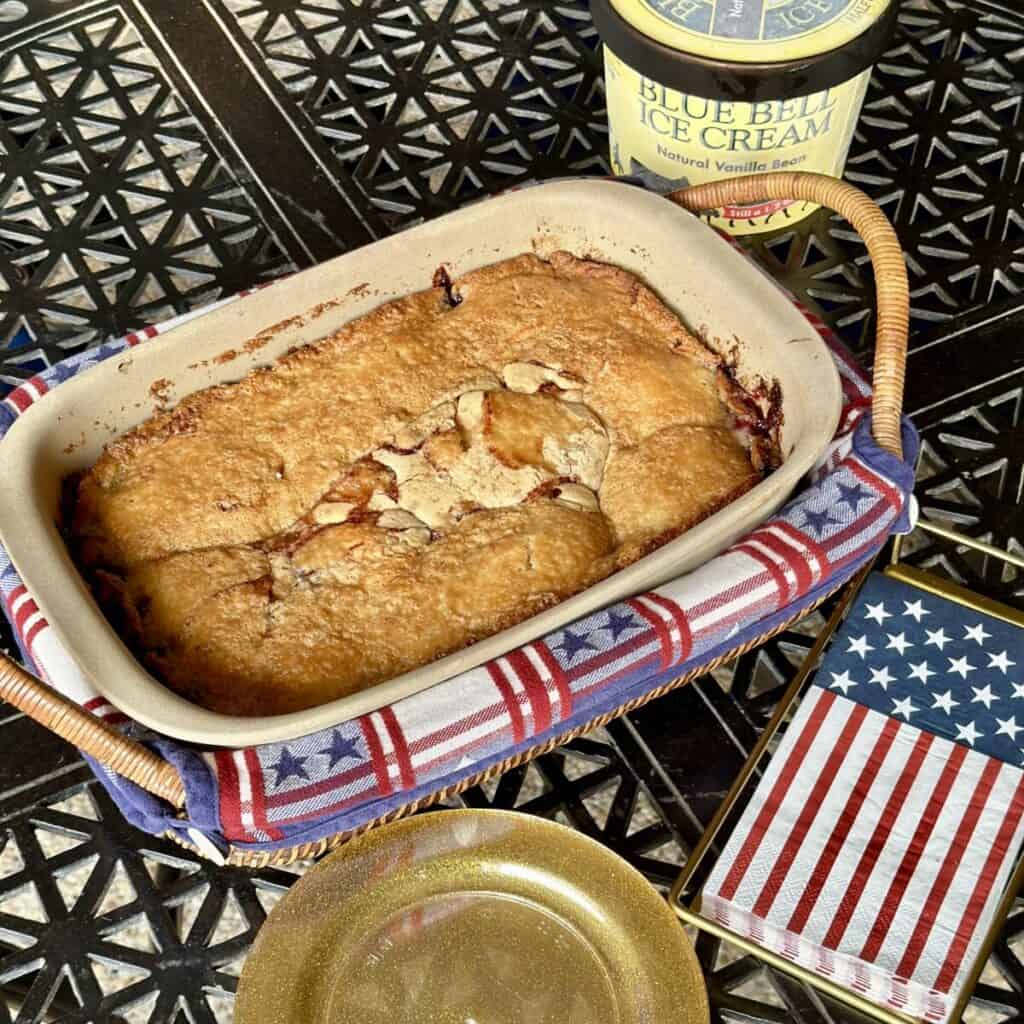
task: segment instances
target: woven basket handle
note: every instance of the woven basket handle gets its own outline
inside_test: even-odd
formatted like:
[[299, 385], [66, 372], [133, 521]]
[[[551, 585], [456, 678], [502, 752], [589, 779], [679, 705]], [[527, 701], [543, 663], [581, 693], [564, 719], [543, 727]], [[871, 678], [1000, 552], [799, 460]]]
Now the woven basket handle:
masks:
[[0, 654], [0, 698], [63, 738], [110, 769], [178, 808], [183, 807], [185, 802], [184, 786], [175, 768], [141, 744], [124, 736], [26, 671], [5, 655]]
[[670, 194], [668, 198], [692, 212], [699, 212], [734, 205], [781, 199], [810, 201], [838, 212], [854, 227], [865, 244], [873, 263], [877, 298], [877, 321], [873, 377], [872, 434], [881, 447], [902, 458], [900, 419], [903, 397], [909, 324], [909, 286], [902, 248], [892, 226], [883, 211], [863, 191], [830, 176], [804, 172], [782, 172], [757, 174], [690, 187]]

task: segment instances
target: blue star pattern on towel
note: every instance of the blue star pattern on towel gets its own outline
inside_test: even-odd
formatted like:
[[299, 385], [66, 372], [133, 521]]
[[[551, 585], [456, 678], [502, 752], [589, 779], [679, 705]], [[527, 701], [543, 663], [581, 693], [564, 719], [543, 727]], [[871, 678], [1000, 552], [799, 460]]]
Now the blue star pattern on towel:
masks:
[[347, 738], [337, 731], [333, 731], [331, 738], [331, 745], [317, 752], [329, 756], [329, 767], [333, 768], [338, 763], [347, 758], [362, 759], [362, 755], [355, 740]]
[[624, 633], [641, 628], [631, 614], [616, 612], [614, 607], [607, 612], [607, 623], [599, 627], [610, 631], [612, 643], [617, 643]]
[[618, 604], [592, 614], [574, 624], [549, 640], [549, 648], [563, 667], [581, 671], [589, 661], [611, 650], [634, 634], [650, 628], [649, 624], [624, 604]]
[[1019, 627], [876, 573], [870, 577], [831, 645], [814, 683], [889, 716], [1020, 767], [1024, 767], [1024, 631]]
[[568, 665], [582, 651], [592, 651], [597, 649], [588, 636], [579, 634], [568, 628], [562, 635], [559, 649]]
[[827, 510], [807, 510], [804, 514], [804, 525], [820, 536], [823, 535], [826, 526], [838, 522], [829, 513]]
[[290, 777], [297, 776], [303, 779], [308, 779], [308, 775], [304, 766], [309, 757], [293, 755], [287, 747], [282, 747], [278, 761], [271, 766], [276, 773], [275, 785], [280, 785]]
[[860, 502], [871, 497], [870, 493], [858, 482], [851, 486], [838, 482], [837, 487], [840, 496], [836, 504], [844, 504], [848, 506], [853, 513], [856, 513]]
[[59, 384], [69, 379], [76, 373], [75, 369], [66, 365], [61, 361], [51, 368], [52, 377], [49, 380], [49, 386], [51, 389]]

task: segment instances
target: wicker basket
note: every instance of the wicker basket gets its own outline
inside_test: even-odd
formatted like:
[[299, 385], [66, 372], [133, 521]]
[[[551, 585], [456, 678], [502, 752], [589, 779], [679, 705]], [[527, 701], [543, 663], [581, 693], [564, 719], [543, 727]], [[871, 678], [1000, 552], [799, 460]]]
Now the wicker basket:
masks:
[[[909, 288], [902, 250], [894, 230], [880, 208], [857, 188], [830, 177], [806, 173], [758, 174], [689, 188], [671, 194], [666, 198], [694, 212], [767, 199], [795, 199], [819, 204], [843, 215], [860, 234], [873, 261], [877, 293], [877, 321], [873, 387], [872, 430], [876, 443], [898, 457], [902, 457], [900, 419], [904, 382], [909, 314]], [[181, 810], [185, 803], [185, 789], [176, 769], [155, 753], [88, 713], [8, 658], [0, 655], [0, 697], [113, 771]], [[586, 724], [549, 740], [449, 787], [391, 811], [387, 816], [335, 837], [271, 854], [232, 852], [232, 861], [258, 867], [315, 855], [371, 828], [447, 797], [531, 759], [708, 671], [714, 665], [705, 665]], [[758, 645], [808, 612], [807, 607], [794, 612], [793, 619], [715, 660], [716, 665]]]

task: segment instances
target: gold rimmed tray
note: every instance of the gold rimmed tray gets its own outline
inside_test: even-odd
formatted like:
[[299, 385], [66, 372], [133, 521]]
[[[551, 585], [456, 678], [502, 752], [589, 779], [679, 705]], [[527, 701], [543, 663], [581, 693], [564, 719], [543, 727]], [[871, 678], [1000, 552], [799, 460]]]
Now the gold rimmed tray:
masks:
[[418, 816], [370, 833], [350, 843], [312, 869], [278, 905], [259, 934], [241, 977], [235, 1013], [236, 1024], [393, 1024], [594, 1024], [708, 1024], [709, 1010], [704, 982], [693, 948], [670, 908], [643, 876], [600, 844], [563, 826], [514, 812], [459, 810]]

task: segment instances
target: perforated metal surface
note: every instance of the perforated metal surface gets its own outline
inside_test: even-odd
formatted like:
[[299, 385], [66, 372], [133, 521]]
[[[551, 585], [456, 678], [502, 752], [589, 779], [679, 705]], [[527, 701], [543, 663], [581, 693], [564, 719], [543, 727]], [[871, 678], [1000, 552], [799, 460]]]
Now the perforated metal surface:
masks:
[[[959, 359], [984, 358], [987, 349], [1000, 347], [1009, 369], [973, 391], [968, 402], [952, 403], [956, 408], [923, 411], [918, 419], [922, 432], [922, 451], [917, 492], [922, 515], [962, 533], [1020, 554], [1024, 537], [1024, 380], [1019, 369], [1024, 358], [1020, 340], [1024, 333], [1024, 304], [1018, 299], [1004, 308], [1003, 316], [986, 325], [984, 314], [977, 314], [958, 327], [946, 347], [959, 349]], [[927, 537], [918, 530], [906, 544], [908, 561], [1015, 607], [1024, 607], [1024, 580], [1019, 572], [999, 561]], [[940, 373], [943, 359], [938, 351], [931, 360]]]
[[[585, 3], [532, 0], [234, 0], [61, 3], [51, 0], [0, 0], [0, 339], [0, 381], [12, 383], [83, 345], [341, 251], [478, 195], [530, 179], [605, 171], [600, 63]], [[890, 210], [908, 250], [914, 290], [915, 330], [907, 400], [924, 432], [923, 509], [997, 542], [1019, 546], [1024, 317], [1022, 208], [1024, 15], [1008, 3], [906, 0], [897, 42], [875, 74], [848, 172]], [[251, 874], [205, 865], [126, 826], [69, 748], [20, 716], [0, 715], [0, 988], [0, 1020], [225, 1021], [241, 961], [267, 910], [296, 876], [283, 870]], [[722, 671], [463, 799], [552, 816], [598, 837], [665, 886], [719, 803], [820, 623], [816, 617]], [[756, 254], [801, 296], [815, 300], [861, 353], [871, 329], [871, 268], [845, 226], [822, 212], [800, 228], [757, 240]], [[820, 1021], [845, 1016], [750, 960], [701, 940], [717, 1019]], [[972, 1012], [992, 1020], [1024, 1014], [1024, 972], [1017, 957], [1019, 918], [1009, 922]], [[1019, 582], [946, 548], [915, 538], [910, 555], [1015, 603], [1022, 598]]]
[[[1015, 5], [1000, 6], [944, 0], [909, 0], [901, 5], [898, 36], [874, 72], [847, 165], [847, 178], [871, 194], [892, 219], [907, 253], [912, 299], [912, 330], [917, 333], [947, 321], [959, 312], [1018, 294], [1024, 285], [1024, 146], [1021, 83], [1024, 79], [1024, 16]], [[757, 244], [757, 251], [797, 290], [818, 304], [858, 353], [866, 353], [871, 344], [871, 277], [863, 248], [844, 224], [824, 213], [798, 235], [786, 231]]]
[[450, 210], [456, 204], [532, 178], [608, 172], [598, 40], [584, 3], [508, 2], [504, 0], [436, 0], [432, 2], [364, 4], [349, 0], [282, 5], [271, 0], [208, 0], [267, 76], [278, 100], [304, 132], [312, 131], [321, 158], [355, 185], [355, 204], [374, 234]]
[[223, 157], [224, 139], [196, 116], [197, 102], [176, 88], [159, 51], [147, 43], [131, 13], [108, 4], [80, 17], [70, 18], [22, 43], [0, 48], [0, 286], [7, 289], [0, 307], [0, 343], [5, 349], [0, 379], [12, 383], [70, 352], [143, 323], [154, 322], [295, 267], [237, 170]]

